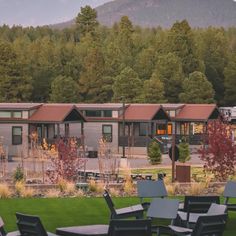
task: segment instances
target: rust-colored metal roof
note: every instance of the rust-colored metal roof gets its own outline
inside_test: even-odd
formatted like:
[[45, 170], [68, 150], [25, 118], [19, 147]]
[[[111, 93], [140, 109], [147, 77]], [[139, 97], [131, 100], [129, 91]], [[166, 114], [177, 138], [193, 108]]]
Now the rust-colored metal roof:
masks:
[[[109, 109], [114, 110], [118, 110], [122, 109], [123, 104], [121, 103], [97, 103], [91, 104], [93, 103], [88, 104], [84, 103], [82, 104], [75, 104], [78, 109], [81, 110], [94, 110], [99, 109], [97, 110], [102, 109], [106, 110]], [[127, 104], [126, 105], [127, 107]]]
[[[126, 107], [125, 116], [125, 121], [148, 121], [152, 120], [159, 111], [162, 110], [164, 111], [161, 105], [153, 104], [130, 104], [127, 109]], [[119, 117], [121, 121], [123, 119], [122, 115]], [[168, 116], [165, 112], [165, 114], [168, 120]]]
[[217, 110], [217, 106], [214, 104], [185, 104], [184, 106], [179, 113], [175, 118], [175, 120], [181, 120], [186, 121], [184, 120], [195, 121], [207, 121], [210, 117], [212, 113], [216, 110]]
[[0, 103], [0, 110], [29, 110], [40, 107], [43, 104], [41, 103]]
[[81, 120], [85, 121], [85, 119], [84, 117], [73, 104], [43, 104], [29, 119], [30, 122], [54, 122], [59, 123], [63, 122], [66, 117], [74, 110], [76, 110], [78, 113]]
[[161, 104], [165, 111], [166, 110], [175, 110], [180, 109], [186, 104], [170, 104], [164, 103], [166, 104]]
[[86, 117], [86, 120], [89, 122], [104, 122], [102, 121], [111, 122], [117, 122], [119, 119], [115, 117]]
[[27, 123], [28, 119], [18, 118], [0, 118], [0, 123]]

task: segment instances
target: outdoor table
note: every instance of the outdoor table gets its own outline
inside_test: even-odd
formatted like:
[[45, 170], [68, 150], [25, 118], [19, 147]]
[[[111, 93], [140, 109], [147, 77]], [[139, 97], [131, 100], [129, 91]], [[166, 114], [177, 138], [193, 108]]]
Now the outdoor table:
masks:
[[106, 236], [108, 235], [108, 231], [109, 225], [89, 225], [85, 226], [76, 226], [72, 227], [58, 228], [56, 229], [56, 233], [57, 235], [66, 236]]
[[[179, 201], [174, 199], [155, 198], [151, 203], [149, 208], [148, 209], [147, 213], [147, 217], [150, 218], [167, 219], [172, 221], [171, 224], [172, 224], [175, 219], [176, 219], [179, 205]], [[152, 226], [152, 232], [158, 235], [164, 234], [168, 234], [170, 233], [170, 229], [169, 226]]]

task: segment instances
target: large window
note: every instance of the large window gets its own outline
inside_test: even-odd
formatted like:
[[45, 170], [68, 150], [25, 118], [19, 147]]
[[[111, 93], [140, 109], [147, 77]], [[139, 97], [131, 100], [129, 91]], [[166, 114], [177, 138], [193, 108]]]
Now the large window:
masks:
[[85, 110], [85, 116], [90, 117], [112, 117], [112, 110]]
[[101, 117], [102, 115], [102, 114], [101, 110], [86, 110], [85, 112], [85, 116], [90, 117]]
[[22, 112], [20, 111], [13, 111], [12, 115], [14, 119], [15, 118], [22, 118]]
[[22, 118], [22, 112], [20, 111], [0, 111], [0, 118]]
[[166, 135], [167, 131], [167, 125], [165, 124], [157, 124], [156, 130], [156, 134], [159, 135]]
[[147, 125], [149, 124], [145, 123], [140, 123], [139, 126], [139, 136], [146, 136], [147, 134]]
[[102, 135], [104, 140], [106, 140], [106, 142], [112, 142], [112, 125], [102, 125]]
[[194, 127], [193, 134], [200, 134], [204, 133], [204, 127], [203, 123], [195, 123], [193, 127]]
[[12, 144], [14, 145], [18, 145], [22, 144], [22, 127], [18, 126], [13, 126], [12, 129]]
[[112, 110], [104, 110], [103, 113], [104, 117], [112, 117]]
[[11, 118], [11, 112], [9, 111], [0, 111], [0, 118]]

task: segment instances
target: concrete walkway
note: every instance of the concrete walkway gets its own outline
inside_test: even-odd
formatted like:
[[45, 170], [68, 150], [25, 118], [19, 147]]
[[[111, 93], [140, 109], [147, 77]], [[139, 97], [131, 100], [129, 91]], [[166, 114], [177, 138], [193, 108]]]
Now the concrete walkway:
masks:
[[[171, 161], [168, 155], [163, 155], [163, 160], [161, 164], [157, 165], [151, 165], [148, 160], [146, 156], [139, 155], [131, 158], [128, 158], [129, 164], [132, 169], [140, 168], [149, 169], [147, 168], [166, 167], [170, 167], [171, 165]], [[50, 164], [45, 162], [43, 167], [42, 162], [35, 162], [32, 160], [28, 159], [24, 159], [24, 167], [29, 170], [34, 170], [41, 171], [44, 166], [45, 170], [47, 169], [47, 165]], [[87, 159], [86, 170], [88, 170], [95, 171], [99, 169], [98, 160], [97, 158], [89, 158]], [[22, 163], [20, 159], [19, 158], [15, 158], [12, 162], [7, 162], [6, 165], [8, 172], [13, 172], [16, 168], [18, 165]], [[188, 163], [195, 166], [201, 166], [204, 164], [203, 163], [199, 158], [197, 154], [191, 154], [191, 159]], [[0, 168], [2, 169], [2, 164], [0, 164]], [[121, 161], [122, 163], [122, 159], [126, 159], [122, 158], [121, 157]]]

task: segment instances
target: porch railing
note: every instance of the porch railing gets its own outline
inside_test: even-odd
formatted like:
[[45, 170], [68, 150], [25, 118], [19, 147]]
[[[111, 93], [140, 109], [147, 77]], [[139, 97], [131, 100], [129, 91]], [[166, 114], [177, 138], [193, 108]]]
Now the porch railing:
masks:
[[[172, 135], [158, 135], [156, 136], [151, 137], [143, 136], [135, 136], [131, 137], [127, 136], [120, 136], [119, 139], [119, 146], [123, 146], [128, 147], [128, 146], [133, 147], [147, 147], [154, 137], [156, 137], [161, 140], [166, 144], [171, 144], [172, 142]], [[176, 137], [176, 144], [178, 144], [184, 139], [191, 145], [200, 145], [204, 140], [204, 136], [203, 134], [187, 135], [183, 135], [177, 134]]]

